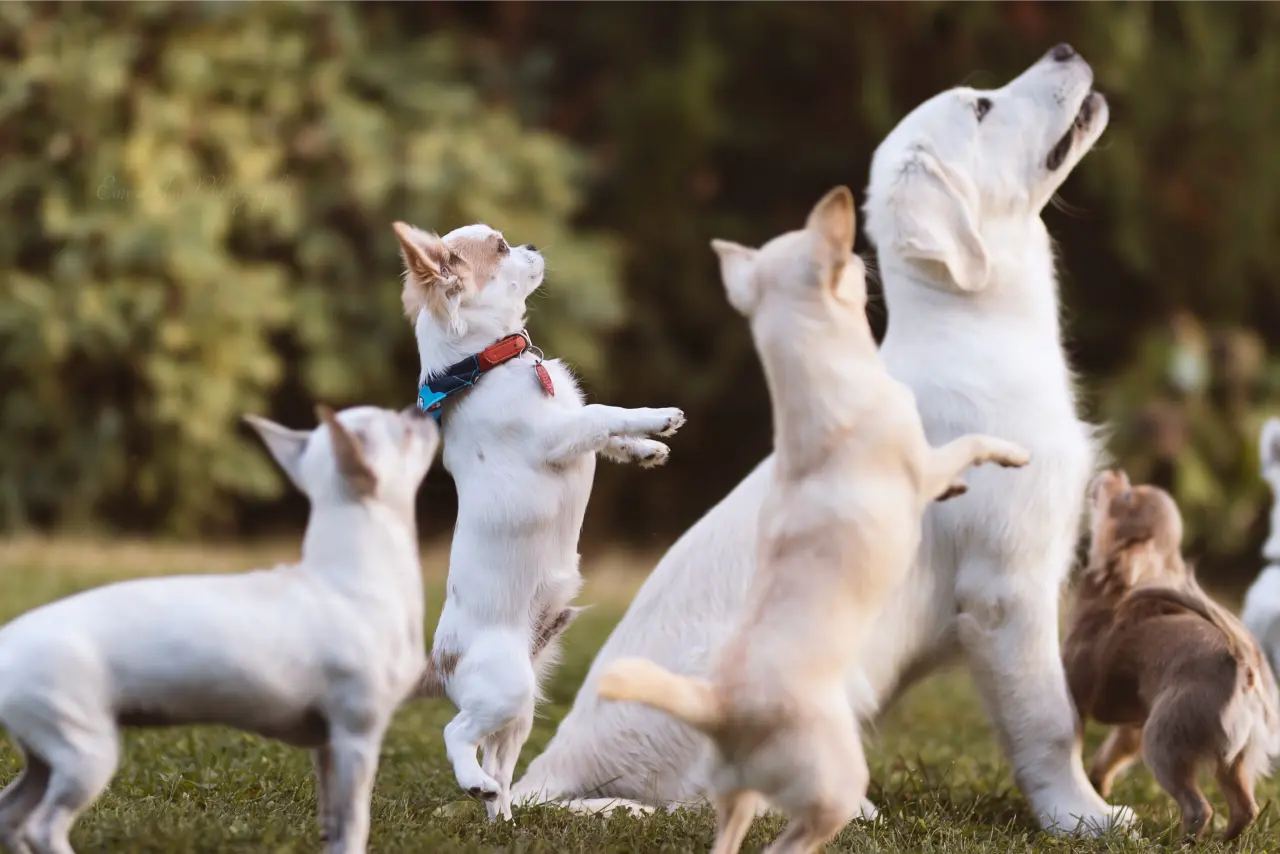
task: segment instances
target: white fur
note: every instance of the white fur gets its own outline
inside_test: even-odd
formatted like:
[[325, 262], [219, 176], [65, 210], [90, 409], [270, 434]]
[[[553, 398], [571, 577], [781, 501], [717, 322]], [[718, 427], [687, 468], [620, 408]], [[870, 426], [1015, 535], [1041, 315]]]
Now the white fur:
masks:
[[1262, 428], [1260, 440], [1260, 455], [1262, 475], [1271, 488], [1275, 499], [1272, 505], [1269, 536], [1263, 547], [1262, 555], [1267, 565], [1246, 593], [1241, 616], [1242, 622], [1258, 641], [1273, 670], [1280, 668], [1280, 418], [1269, 418]]
[[[584, 403], [571, 372], [557, 360], [542, 362], [553, 380], [555, 396], [546, 396], [534, 373], [535, 356], [527, 352], [483, 375], [474, 387], [444, 403], [444, 463], [458, 489], [458, 515], [452, 543], [446, 604], [436, 630], [423, 696], [443, 691], [460, 711], [444, 731], [446, 748], [460, 786], [485, 800], [490, 817], [510, 817], [510, 785], [518, 754], [531, 729], [540, 682], [555, 653], [555, 636], [535, 650], [535, 640], [548, 621], [566, 612], [580, 587], [577, 544], [593, 480], [596, 454], [650, 466], [666, 461], [667, 447], [646, 435], [671, 435], [684, 421], [679, 409], [628, 409]], [[499, 260], [482, 257], [473, 261], [496, 271], [488, 282], [469, 282], [447, 318], [423, 309], [415, 319], [423, 379], [523, 328], [526, 298], [542, 283], [543, 259], [530, 247], [513, 247]], [[477, 224], [438, 238], [398, 227], [403, 240], [441, 240], [447, 248], [461, 239], [480, 246], [501, 245], [500, 234]], [[478, 745], [485, 747], [484, 767], [475, 760]]]
[[[1092, 70], [1078, 55], [1063, 63], [1047, 56], [1002, 89], [982, 93], [962, 88], [939, 94], [910, 113], [881, 144], [873, 160], [866, 207], [869, 233], [877, 247], [891, 321], [881, 354], [891, 375], [914, 391], [929, 442], [936, 446], [970, 431], [1000, 436], [1030, 449], [1034, 461], [1014, 479], [983, 470], [970, 475], [968, 496], [929, 508], [916, 566], [877, 621], [847, 687], [855, 713], [866, 720], [957, 649], [964, 650], [1015, 776], [1043, 827], [1097, 832], [1130, 813], [1107, 806], [1085, 780], [1058, 648], [1058, 597], [1080, 533], [1084, 494], [1099, 453], [1092, 429], [1077, 417], [1072, 377], [1061, 347], [1052, 248], [1039, 214], [1057, 187], [1101, 133], [1108, 119], [1104, 100], [1090, 93]], [[707, 784], [697, 733], [651, 710], [596, 701], [596, 681], [609, 663], [623, 656], [644, 656], [679, 674], [707, 674], [717, 650], [741, 615], [754, 565], [754, 526], [773, 479], [770, 457], [677, 542], [659, 564], [599, 655], [556, 737], [515, 788], [517, 798], [541, 799], [593, 795], [666, 803], [700, 798]], [[1069, 154], [1056, 171], [1047, 169], [1048, 152], [1069, 131], [1075, 136]], [[1081, 130], [1071, 128], [1087, 97], [1093, 116]], [[974, 105], [984, 96], [993, 106], [979, 124]]]
[[365, 852], [371, 794], [383, 735], [393, 713], [415, 685], [423, 667], [423, 595], [413, 512], [414, 495], [436, 452], [439, 434], [429, 418], [366, 408], [347, 409], [337, 417], [359, 444], [377, 485], [372, 494], [358, 494], [336, 467], [330, 427], [295, 432], [258, 418], [252, 421], [292, 480], [309, 496], [312, 506], [299, 564], [229, 576], [184, 576], [123, 582], [85, 592], [31, 611], [0, 629], [0, 720], [26, 759], [25, 771], [0, 796], [0, 842], [12, 853], [71, 854], [68, 832], [78, 814], [97, 798], [113, 775], [119, 759], [120, 727], [145, 716], [153, 724], [225, 724], [315, 749], [321, 822], [331, 854]]

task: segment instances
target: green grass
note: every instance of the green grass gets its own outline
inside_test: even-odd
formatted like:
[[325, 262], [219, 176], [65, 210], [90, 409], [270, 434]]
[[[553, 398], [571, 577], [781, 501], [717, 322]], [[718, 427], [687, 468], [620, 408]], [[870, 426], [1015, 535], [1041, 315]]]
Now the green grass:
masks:
[[[831, 851], [874, 852], [1161, 851], [1173, 844], [1177, 812], [1143, 768], [1134, 771], [1118, 785], [1113, 800], [1136, 807], [1142, 820], [1142, 839], [1058, 840], [1039, 833], [1012, 781], [966, 677], [948, 672], [928, 681], [898, 705], [869, 738], [873, 798], [883, 813], [879, 824], [850, 824], [831, 847]], [[122, 767], [107, 792], [76, 826], [71, 839], [79, 852], [154, 852], [160, 854], [203, 852], [312, 852], [320, 849], [310, 759], [304, 752], [221, 728], [129, 732]], [[460, 798], [442, 748], [441, 730], [454, 711], [446, 702], [413, 704], [400, 711], [385, 743], [373, 801], [372, 852], [676, 852], [708, 850], [714, 831], [710, 812], [688, 811], [657, 817], [581, 817], [548, 807], [519, 812], [514, 823], [488, 824], [479, 805]], [[175, 548], [26, 542], [0, 544], [0, 620], [72, 591], [133, 574], [244, 569], [289, 555], [290, 549], [212, 552]], [[542, 715], [523, 751], [519, 772], [547, 744], [593, 658], [641, 576], [614, 562], [589, 561], [590, 580], [580, 602], [596, 604], [569, 630], [563, 664], [556, 671]], [[1263, 817], [1231, 850], [1266, 851], [1280, 849], [1275, 801], [1280, 788], [1268, 781], [1258, 791]], [[757, 852], [780, 830], [780, 819], [758, 820], [743, 849]], [[6, 782], [18, 769], [18, 758], [6, 743], [0, 750], [0, 774]], [[430, 628], [441, 604], [441, 587], [433, 582], [428, 593]], [[436, 578], [440, 560], [428, 557], [428, 574]], [[1090, 732], [1089, 750], [1100, 742], [1101, 731]], [[1224, 809], [1220, 798], [1210, 789], [1215, 808]], [[1213, 827], [1220, 834], [1225, 819], [1218, 816]], [[1214, 841], [1201, 850], [1226, 850]]]

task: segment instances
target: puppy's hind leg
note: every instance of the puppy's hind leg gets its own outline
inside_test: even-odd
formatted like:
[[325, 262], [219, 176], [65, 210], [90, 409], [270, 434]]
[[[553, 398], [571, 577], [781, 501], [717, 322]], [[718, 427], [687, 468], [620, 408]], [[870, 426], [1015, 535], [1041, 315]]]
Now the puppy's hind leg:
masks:
[[711, 854], [737, 854], [763, 800], [758, 794], [749, 790], [739, 790], [716, 798], [717, 824], [717, 834]]
[[1172, 714], [1162, 715], [1158, 703], [1146, 725], [1143, 738], [1143, 756], [1157, 782], [1175, 800], [1181, 812], [1182, 833], [1189, 840], [1199, 840], [1203, 835], [1213, 814], [1212, 808], [1198, 785], [1194, 755], [1190, 753], [1182, 731]]
[[1109, 797], [1114, 780], [1125, 772], [1142, 750], [1142, 727], [1124, 726], [1117, 726], [1109, 735], [1095, 755], [1088, 774], [1090, 782], [1101, 796], [1105, 798]]
[[1006, 440], [979, 434], [968, 434], [937, 448], [931, 448], [927, 471], [926, 492], [938, 500], [944, 500], [964, 493], [968, 489], [961, 478], [964, 471], [972, 466], [993, 462], [1005, 467], [1022, 467], [1031, 461], [1030, 453], [1020, 445]]
[[447, 754], [453, 766], [458, 783], [467, 792], [488, 801], [497, 801], [503, 793], [503, 786], [476, 761], [476, 752], [481, 742], [511, 725], [535, 702], [536, 686], [528, 639], [501, 635], [490, 635], [477, 642], [458, 664], [450, 684], [450, 696], [461, 711], [445, 728], [444, 737]]
[[483, 770], [497, 781], [500, 789], [497, 799], [486, 801], [486, 810], [490, 819], [511, 819], [511, 784], [520, 751], [532, 729], [534, 714], [534, 703], [531, 697], [527, 707], [515, 721], [487, 738], [484, 743], [484, 757]]
[[1230, 820], [1224, 835], [1224, 841], [1234, 840], [1257, 818], [1258, 810], [1253, 791], [1253, 783], [1246, 772], [1244, 755], [1240, 754], [1233, 763], [1220, 762], [1216, 772], [1218, 784], [1228, 803], [1230, 814]]
[[117, 732], [105, 732], [94, 736], [84, 736], [79, 744], [64, 742], [55, 750], [49, 750], [49, 778], [43, 796], [26, 824], [26, 839], [37, 854], [75, 854], [69, 842], [69, 832], [76, 819], [103, 791], [117, 769], [119, 745]]
[[28, 854], [31, 850], [24, 838], [24, 825], [43, 797], [50, 778], [50, 766], [39, 757], [19, 744], [19, 748], [24, 757], [25, 766], [16, 779], [8, 785], [0, 795], [0, 846], [13, 854]]

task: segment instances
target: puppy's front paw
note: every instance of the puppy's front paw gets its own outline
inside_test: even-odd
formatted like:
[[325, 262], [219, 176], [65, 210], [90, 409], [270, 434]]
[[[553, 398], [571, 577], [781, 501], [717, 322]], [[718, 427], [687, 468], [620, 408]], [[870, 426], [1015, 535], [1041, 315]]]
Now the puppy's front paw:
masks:
[[1031, 453], [1024, 447], [1014, 442], [997, 439], [988, 439], [988, 459], [1003, 467], [1023, 467], [1031, 461]]
[[652, 468], [666, 464], [671, 449], [663, 443], [655, 440], [624, 437], [613, 437], [602, 452], [606, 458], [619, 463], [637, 463], [643, 468]]
[[642, 468], [655, 468], [663, 465], [668, 461], [670, 450], [668, 446], [655, 440], [641, 440], [637, 448], [639, 454], [635, 460]]
[[663, 437], [667, 437], [675, 434], [679, 428], [685, 424], [686, 419], [682, 410], [675, 408], [664, 408], [655, 411], [662, 420], [662, 424], [661, 428], [653, 432], [658, 436]]

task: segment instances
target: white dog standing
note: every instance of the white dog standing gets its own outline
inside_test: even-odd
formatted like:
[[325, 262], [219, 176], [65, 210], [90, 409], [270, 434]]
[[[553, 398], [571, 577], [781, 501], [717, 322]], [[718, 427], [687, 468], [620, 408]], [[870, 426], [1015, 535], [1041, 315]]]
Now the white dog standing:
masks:
[[[929, 443], [937, 445], [974, 431], [1015, 441], [1030, 451], [1034, 461], [1014, 479], [985, 470], [972, 473], [966, 498], [930, 507], [913, 573], [890, 599], [849, 679], [849, 699], [860, 718], [872, 717], [913, 681], [961, 649], [965, 654], [1019, 784], [1044, 828], [1096, 831], [1129, 814], [1106, 805], [1085, 778], [1059, 651], [1058, 597], [1082, 530], [1083, 499], [1099, 453], [1093, 429], [1077, 417], [1072, 377], [1061, 344], [1052, 245], [1040, 214], [1056, 189], [1101, 134], [1109, 118], [1104, 98], [1092, 90], [1093, 70], [1072, 48], [1061, 44], [1005, 87], [987, 92], [958, 87], [916, 107], [889, 135], [874, 155], [867, 198], [868, 233], [876, 245], [891, 322], [880, 352], [891, 375], [914, 391]], [[771, 457], [678, 541], [651, 575], [598, 657], [555, 738], [514, 789], [520, 801], [607, 795], [660, 804], [701, 798], [709, 781], [699, 760], [703, 739], [695, 731], [650, 709], [597, 701], [597, 680], [613, 660], [642, 655], [677, 673], [704, 676], [744, 610], [755, 563], [755, 525], [774, 478]]]
[[760, 510], [759, 565], [751, 585], [750, 604], [707, 680], [676, 675], [641, 657], [614, 661], [598, 680], [601, 698], [636, 701], [661, 710], [708, 734], [713, 744], [711, 782], [719, 817], [715, 854], [735, 854], [764, 796], [792, 818], [768, 852], [808, 854], [836, 834], [859, 810], [870, 779], [857, 724], [845, 696], [845, 679], [885, 601], [908, 574], [919, 544], [923, 511], [935, 499], [963, 494], [965, 469], [986, 462], [1023, 467], [1028, 453], [1014, 443], [971, 433], [934, 449], [926, 440], [912, 393], [885, 372], [866, 315], [865, 269], [853, 250], [855, 217], [852, 194], [841, 186], [817, 203], [804, 229], [776, 237], [758, 250], [715, 240], [729, 302], [748, 318], [770, 391], [775, 439], [774, 487]]
[[1280, 669], [1280, 418], [1269, 418], [1263, 426], [1260, 438], [1260, 454], [1262, 474], [1270, 486], [1273, 494], [1269, 536], [1263, 547], [1262, 554], [1267, 565], [1246, 593], [1241, 616], [1242, 622], [1259, 643], [1273, 670]]
[[[673, 434], [685, 421], [679, 409], [628, 409], [584, 403], [572, 375], [561, 362], [536, 360], [524, 330], [526, 299], [543, 282], [544, 262], [533, 246], [510, 246], [500, 233], [484, 225], [465, 226], [440, 238], [399, 222], [395, 225], [405, 262], [404, 306], [414, 324], [422, 364], [420, 401], [443, 420], [445, 468], [452, 474], [458, 490], [458, 515], [452, 542], [447, 597], [419, 696], [448, 696], [460, 711], [445, 729], [446, 749], [461, 788], [484, 798], [490, 817], [510, 817], [510, 784], [519, 752], [530, 731], [542, 676], [554, 656], [557, 639], [574, 616], [570, 604], [580, 588], [578, 539], [593, 481], [596, 454], [649, 466], [665, 463], [668, 447], [646, 436]], [[479, 744], [485, 747], [483, 768], [475, 758]]]
[[295, 485], [309, 497], [312, 507], [299, 564], [237, 575], [186, 576], [128, 581], [91, 590], [33, 610], [0, 629], [0, 720], [27, 761], [23, 772], [0, 796], [0, 843], [16, 854], [72, 854], [68, 833], [77, 816], [97, 798], [117, 770], [121, 726], [225, 724], [315, 750], [320, 820], [330, 854], [357, 854], [366, 850], [371, 796], [382, 738], [394, 712], [416, 686], [426, 659], [422, 641], [424, 604], [414, 512], [415, 494], [435, 455], [439, 433], [429, 417], [362, 407], [339, 413], [318, 409], [323, 425], [312, 431], [292, 431], [261, 418], [248, 418]]

